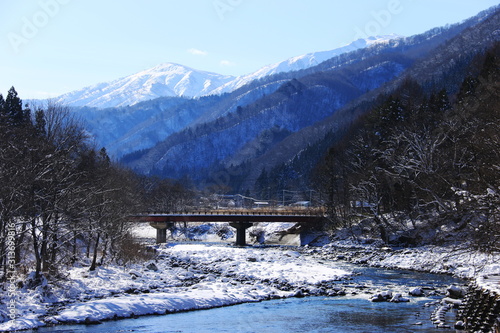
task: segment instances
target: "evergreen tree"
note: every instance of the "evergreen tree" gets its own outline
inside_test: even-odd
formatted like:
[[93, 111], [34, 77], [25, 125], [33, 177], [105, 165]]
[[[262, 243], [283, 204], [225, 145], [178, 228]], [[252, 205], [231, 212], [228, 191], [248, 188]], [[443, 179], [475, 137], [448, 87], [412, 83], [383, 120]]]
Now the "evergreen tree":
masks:
[[22, 100], [18, 96], [18, 94], [14, 87], [11, 87], [5, 100], [5, 111], [8, 116], [8, 121], [11, 125], [15, 127], [19, 127], [26, 123], [27, 119], [26, 114], [22, 107]]
[[442, 88], [437, 94], [432, 94], [430, 100], [431, 110], [432, 110], [437, 113], [441, 113], [449, 109], [450, 107], [450, 103], [446, 89]]
[[269, 182], [269, 177], [267, 172], [265, 168], [264, 168], [258, 178], [255, 184], [255, 191], [257, 195], [258, 196], [262, 199], [268, 199], [269, 191], [268, 192]]
[[34, 127], [36, 135], [40, 136], [41, 137], [45, 137], [47, 133], [46, 132], [46, 125], [45, 112], [42, 110], [44, 109], [40, 109], [35, 112], [35, 122]]
[[478, 83], [478, 82], [475, 78], [468, 76], [470, 77], [465, 78], [460, 88], [458, 93], [457, 98], [459, 102], [463, 102], [464, 99], [475, 94], [476, 87]]
[[0, 94], [0, 124], [2, 124], [5, 120], [7, 115], [6, 114], [5, 101], [2, 94]]

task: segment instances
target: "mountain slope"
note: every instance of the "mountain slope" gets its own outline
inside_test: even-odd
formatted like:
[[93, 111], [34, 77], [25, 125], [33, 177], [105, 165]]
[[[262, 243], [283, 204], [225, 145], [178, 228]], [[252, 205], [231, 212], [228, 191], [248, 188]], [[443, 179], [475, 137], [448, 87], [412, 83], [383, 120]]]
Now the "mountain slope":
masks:
[[[353, 119], [363, 114], [367, 109], [366, 105], [370, 105], [381, 94], [389, 94], [398, 89], [409, 78], [419, 83], [428, 90], [432, 90], [434, 86], [445, 87], [449, 93], [456, 92], [464, 79], [468, 74], [467, 69], [474, 57], [500, 41], [500, 30], [497, 25], [500, 20], [500, 6], [479, 14], [465, 23], [465, 30], [458, 25], [454, 27], [463, 30], [451, 39], [448, 31], [444, 43], [436, 45], [432, 51], [426, 56], [417, 61], [403, 73], [394, 80], [362, 96], [334, 114], [312, 125], [290, 135], [253, 161], [246, 176], [242, 182], [251, 185], [263, 169], [271, 170], [281, 168], [285, 165], [290, 166], [292, 161], [298, 157], [304, 151], [315, 145], [325, 146], [325, 140], [331, 142], [332, 136], [341, 135], [343, 131]], [[433, 29], [426, 34], [430, 36], [434, 34], [440, 29]], [[422, 34], [408, 39], [415, 40], [422, 38]], [[315, 164], [306, 161], [310, 166], [309, 172]]]
[[[355, 108], [345, 109], [340, 114], [336, 111], [360, 99], [364, 100], [373, 98], [376, 91], [381, 92], [392, 89], [390, 81], [402, 77], [402, 73], [411, 73], [427, 63], [435, 63], [444, 66], [459, 62], [461, 53], [455, 50], [478, 51], [495, 38], [496, 27], [490, 23], [499, 18], [490, 12], [480, 18], [446, 28], [434, 29], [424, 34], [358, 51], [332, 59], [310, 69], [279, 76], [283, 79], [295, 74], [298, 79], [289, 80], [273, 93], [265, 96], [211, 121], [199, 124], [171, 136], [151, 149], [126, 160], [127, 164], [142, 173], [178, 178], [187, 175], [206, 184], [228, 184], [236, 177], [247, 184], [243, 189], [252, 189], [252, 183], [263, 169], [276, 166], [291, 159], [330, 131], [347, 126], [359, 113]], [[441, 67], [425, 66], [426, 71], [418, 70], [426, 81], [432, 82], [432, 74]], [[429, 60], [440, 55], [454, 55], [456, 60], [442, 59], [438, 62]], [[465, 30], [466, 35], [461, 36], [470, 43], [453, 44]], [[470, 40], [474, 34], [476, 39]]]
[[179, 97], [164, 97], [138, 103], [132, 106], [108, 108], [72, 107], [73, 113], [83, 120], [86, 129], [99, 146], [105, 147], [110, 155], [116, 158], [120, 158], [124, 155], [135, 151], [150, 148], [170, 135], [183, 130], [187, 127], [212, 121], [220, 117], [235, 111], [239, 105], [248, 104], [268, 94], [272, 94], [285, 80], [279, 79], [259, 86], [245, 86], [230, 94], [205, 96], [195, 99], [191, 99]]
[[[239, 107], [250, 104], [266, 95], [272, 94], [283, 84], [294, 78], [299, 78], [305, 75], [315, 72], [314, 67], [308, 67], [307, 72], [303, 70], [296, 72], [284, 72], [266, 76], [265, 70], [259, 73], [264, 76], [228, 93], [221, 95], [215, 95], [211, 94], [191, 101], [186, 98], [176, 101], [175, 97], [161, 98], [137, 103], [131, 106], [124, 106], [116, 108], [104, 108], [74, 107], [74, 111], [85, 121], [88, 132], [92, 133], [99, 146], [105, 146], [111, 155], [118, 158], [135, 150], [147, 149], [174, 133], [182, 130], [187, 127], [208, 123], [233, 112]], [[267, 73], [276, 72], [278, 68], [284, 69], [283, 64], [292, 64], [287, 69], [307, 67], [302, 64], [307, 61], [309, 65], [339, 52], [339, 56], [334, 57], [338, 67], [357, 60], [349, 56], [349, 50], [376, 44], [387, 43], [388, 39], [395, 36], [386, 36], [361, 40], [334, 52], [318, 52], [299, 57], [268, 67]], [[132, 91], [129, 96], [133, 97]]]
[[197, 97], [231, 92], [255, 80], [274, 74], [300, 70], [312, 67], [322, 62], [338, 55], [376, 44], [384, 43], [391, 39], [400, 37], [396, 35], [387, 35], [358, 40], [346, 46], [330, 51], [316, 52], [292, 58], [276, 64], [266, 66], [253, 73], [244, 76], [236, 77], [197, 70], [182, 65], [170, 63], [165, 63], [129, 76], [109, 82], [100, 83], [59, 96], [56, 100], [71, 106], [82, 106], [102, 108], [115, 107], [134, 105], [140, 102], [162, 97]]
[[[149, 174], [153, 173], [161, 176], [177, 178], [187, 174], [200, 180], [209, 176], [211, 170], [220, 166], [225, 167], [240, 165], [257, 157], [262, 151], [253, 151], [248, 149], [250, 143], [267, 131], [276, 132], [296, 132], [329, 116], [350, 101], [392, 79], [413, 63], [413, 59], [394, 50], [396, 48], [414, 50], [410, 45], [388, 46], [379, 50], [368, 49], [346, 58], [342, 65], [328, 72], [313, 72], [303, 77], [297, 72], [299, 79], [286, 80], [274, 93], [262, 97], [246, 105], [242, 105], [234, 112], [228, 113], [214, 120], [200, 124], [173, 135], [157, 145], [135, 160], [127, 159], [127, 163], [141, 173]], [[267, 149], [273, 148], [268, 145]]]
[[265, 66], [254, 73], [238, 77], [216, 89], [211, 92], [213, 94], [218, 94], [233, 91], [255, 80], [263, 78], [267, 76], [285, 72], [297, 71], [313, 67], [327, 60], [349, 52], [364, 48], [377, 44], [384, 44], [391, 40], [402, 38], [402, 36], [391, 34], [393, 35], [376, 36], [357, 40], [345, 46], [332, 50], [309, 53], [304, 55], [293, 57], [281, 62]]
[[64, 103], [70, 106], [83, 106], [104, 108], [111, 107], [133, 105], [141, 101], [150, 100], [160, 97], [182, 96], [183, 97], [195, 97], [207, 94], [217, 87], [234, 79], [235, 77], [197, 70], [181, 65], [170, 63], [165, 63], [129, 76], [109, 82], [101, 83], [65, 94], [57, 98], [56, 101]]

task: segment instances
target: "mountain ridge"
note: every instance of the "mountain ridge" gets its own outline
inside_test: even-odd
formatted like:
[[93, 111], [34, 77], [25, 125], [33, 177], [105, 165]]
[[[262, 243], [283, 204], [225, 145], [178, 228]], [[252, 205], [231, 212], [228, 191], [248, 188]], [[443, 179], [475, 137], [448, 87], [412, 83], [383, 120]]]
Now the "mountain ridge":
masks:
[[255, 80], [271, 75], [287, 72], [302, 70], [318, 65], [326, 60], [331, 59], [339, 55], [351, 52], [377, 44], [381, 44], [386, 43], [391, 40], [403, 38], [404, 37], [396, 34], [389, 34], [391, 35], [372, 36], [365, 39], [359, 39], [341, 47], [331, 50], [313, 52], [298, 56], [292, 57], [280, 62], [264, 66], [258, 70], [252, 73], [246, 75], [240, 76], [216, 89], [211, 93], [218, 94], [233, 91]]
[[58, 102], [66, 104], [70, 106], [82, 106], [103, 108], [112, 107], [133, 105], [144, 100], [151, 100], [160, 97], [194, 97], [209, 93], [212, 89], [233, 79], [233, 76], [225, 75], [193, 69], [186, 66], [174, 63], [164, 63], [131, 75], [107, 82], [98, 83], [60, 96], [55, 99]]
[[167, 62], [125, 77], [106, 82], [102, 82], [67, 93], [55, 98], [57, 102], [80, 107], [84, 106], [101, 108], [131, 106], [140, 102], [162, 97], [180, 97], [197, 98], [208, 95], [217, 95], [231, 92], [253, 81], [275, 74], [300, 70], [315, 66], [324, 61], [339, 55], [377, 44], [385, 43], [393, 39], [401, 38], [401, 36], [393, 34], [389, 35], [371, 37], [364, 39], [360, 39], [342, 47], [327, 51], [312, 52], [304, 55], [296, 56], [274, 64], [267, 65], [252, 73], [236, 77], [196, 69], [180, 64]]
[[[461, 65], [460, 53], [452, 51], [457, 48], [461, 50], [466, 45], [474, 52], [480, 51], [484, 36], [489, 36], [493, 29], [491, 23], [485, 21], [474, 38], [475, 25], [484, 21], [484, 15], [475, 20], [445, 28], [437, 28], [416, 36], [368, 50], [357, 51], [353, 56], [363, 60], [358, 62], [343, 58], [344, 65], [338, 66], [339, 60], [327, 61], [304, 73], [295, 72], [298, 82], [290, 80], [270, 95], [263, 96], [246, 105], [241, 105], [239, 111], [230, 113], [214, 121], [188, 128], [166, 139], [138, 157], [127, 161], [127, 165], [141, 173], [178, 178], [188, 175], [207, 184], [229, 183], [238, 178], [248, 184], [239, 190], [252, 189], [252, 184], [260, 172], [292, 159], [296, 155], [330, 131], [347, 126], [351, 118], [360, 114], [356, 108], [347, 108], [364, 93], [390, 91], [394, 85], [390, 83], [404, 78], [400, 75], [416, 66], [429, 68], [420, 76], [431, 85], [430, 79], [454, 64]], [[433, 67], [428, 66], [430, 58], [445, 54], [451, 61], [443, 58]], [[456, 37], [468, 29], [472, 29], [464, 35], [466, 40], [455, 44]], [[311, 135], [304, 136], [299, 125]], [[282, 135], [287, 131], [291, 133], [284, 140]], [[487, 16], [495, 18], [493, 9]], [[269, 134], [280, 140], [268, 139]], [[492, 36], [485, 39], [494, 40], [499, 37]], [[446, 45], [445, 53], [439, 50]], [[259, 136], [267, 141], [260, 143]], [[227, 179], [221, 180], [221, 175]], [[345, 110], [340, 113], [336, 110]]]

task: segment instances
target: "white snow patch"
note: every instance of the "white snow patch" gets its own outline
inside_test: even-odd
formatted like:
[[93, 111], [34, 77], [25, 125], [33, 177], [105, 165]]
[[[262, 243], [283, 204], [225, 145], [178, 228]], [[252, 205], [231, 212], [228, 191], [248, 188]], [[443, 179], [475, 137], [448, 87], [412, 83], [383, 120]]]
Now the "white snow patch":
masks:
[[306, 69], [339, 55], [378, 44], [382, 44], [394, 39], [399, 39], [403, 37], [394, 34], [390, 35], [371, 37], [355, 41], [347, 45], [333, 50], [316, 52], [294, 57], [275, 64], [265, 66], [253, 73], [236, 77], [198, 70], [174, 63], [164, 63], [134, 74], [108, 82], [103, 82], [64, 94], [56, 98], [56, 101], [72, 106], [85, 106], [102, 108], [133, 105], [143, 101], [151, 100], [159, 97], [172, 96], [197, 97], [231, 92], [255, 80], [274, 74]]
[[[291, 297], [309, 289], [311, 294], [318, 290], [318, 285], [324, 282], [336, 281], [352, 274], [348, 270], [337, 268], [335, 263], [326, 264], [321, 263], [309, 256], [304, 256], [295, 251], [276, 248], [238, 248], [221, 245], [183, 244], [185, 245], [163, 246], [159, 248], [158, 260], [140, 265], [136, 264], [128, 267], [99, 267], [96, 271], [90, 272], [84, 267], [71, 269], [64, 281], [39, 287], [34, 290], [20, 289], [17, 304], [19, 320], [0, 323], [0, 331], [34, 328], [50, 323], [81, 323], [150, 314], [162, 314], [172, 312], [210, 308], [247, 302], [259, 301], [276, 297]], [[0, 306], [0, 314], [5, 314], [6, 306]], [[56, 304], [66, 304], [57, 311]]]

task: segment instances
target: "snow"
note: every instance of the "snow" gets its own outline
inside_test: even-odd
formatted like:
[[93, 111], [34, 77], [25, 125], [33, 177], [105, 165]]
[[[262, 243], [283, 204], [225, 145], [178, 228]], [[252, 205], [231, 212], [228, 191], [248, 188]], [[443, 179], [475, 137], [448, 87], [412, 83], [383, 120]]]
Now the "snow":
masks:
[[346, 53], [378, 44], [386, 43], [391, 40], [402, 38], [402, 36], [394, 34], [389, 35], [370, 37], [366, 39], [359, 39], [349, 44], [332, 50], [315, 52], [290, 58], [281, 62], [265, 66], [255, 72], [242, 76], [240, 76], [229, 82], [213, 90], [210, 94], [220, 94], [233, 91], [255, 80], [271, 75], [286, 72], [296, 71], [306, 69], [317, 65], [327, 60]]
[[349, 241], [343, 240], [333, 242], [326, 245], [319, 250], [313, 250], [316, 256], [324, 258], [335, 258], [340, 257], [349, 262], [388, 269], [402, 269], [440, 274], [448, 274], [475, 282], [475, 284], [500, 296], [500, 254], [490, 254], [473, 251], [465, 247], [451, 246], [426, 246], [393, 250], [389, 248], [381, 248], [376, 245], [363, 245]]
[[159, 97], [176, 96], [191, 97], [195, 98], [204, 96], [231, 92], [255, 80], [274, 74], [300, 70], [312, 67], [341, 54], [383, 43], [387, 43], [389, 40], [403, 38], [394, 34], [390, 35], [371, 37], [355, 41], [345, 46], [328, 51], [315, 52], [291, 58], [275, 64], [265, 66], [253, 73], [237, 77], [198, 70], [174, 63], [164, 63], [137, 73], [113, 81], [100, 83], [67, 93], [57, 97], [55, 101], [71, 106], [84, 106], [102, 108], [115, 107], [133, 105], [143, 101], [151, 100]]
[[[468, 279], [474, 278], [479, 274], [493, 274], [500, 271], [499, 256], [495, 256], [467, 251], [457, 251], [447, 247], [429, 246], [419, 248], [399, 250], [389, 254], [387, 252], [382, 256], [378, 257], [377, 266], [385, 268], [398, 268], [423, 271], [428, 271], [432, 273], [445, 273]], [[375, 264], [375, 257], [369, 262]]]
[[109, 82], [99, 83], [95, 85], [87, 87], [59, 96], [55, 101], [64, 103], [71, 106], [85, 106], [102, 108], [133, 105], [139, 102], [154, 99], [160, 97], [173, 96], [196, 97], [207, 94], [212, 90], [221, 85], [234, 79], [233, 76], [225, 75], [197, 70], [182, 65], [171, 63], [165, 63], [129, 76], [125, 77]]
[[324, 246], [321, 253], [326, 256], [334, 254], [341, 253], [347, 257], [349, 261], [356, 263], [362, 263], [375, 267], [379, 267], [389, 269], [403, 269], [433, 273], [440, 274], [449, 274], [466, 279], [471, 279], [481, 275], [491, 275], [500, 273], [500, 254], [489, 254], [477, 252], [467, 248], [466, 246], [437, 246], [431, 245], [412, 248], [405, 248], [393, 250], [389, 248], [383, 247], [376, 243], [366, 245], [357, 243], [349, 240], [339, 240], [330, 243]]
[[296, 251], [279, 248], [239, 248], [227, 245], [204, 245], [195, 243], [170, 246], [161, 246], [157, 249], [159, 259], [153, 263], [136, 264], [126, 268], [114, 267], [99, 267], [95, 272], [89, 272], [87, 267], [73, 268], [67, 273], [66, 277], [56, 284], [46, 284], [33, 290], [23, 288], [19, 292], [16, 308], [21, 319], [0, 323], [0, 331], [34, 328], [50, 323], [83, 323], [150, 314], [161, 314], [189, 310], [203, 309], [256, 301], [274, 298], [318, 293], [320, 286], [351, 276], [351, 272], [337, 267], [333, 264], [323, 264]]
[[[91, 273], [87, 267], [74, 267], [54, 282], [45, 281], [34, 289], [27, 288], [28, 282], [18, 278], [18, 283], [23, 282], [25, 286], [18, 290], [16, 306], [18, 320], [0, 323], [0, 331], [35, 328], [49, 324], [72, 323], [92, 323], [111, 319], [203, 309], [278, 298], [314, 295], [330, 296], [345, 295], [350, 285], [346, 280], [353, 276], [354, 263], [391, 269], [406, 269], [429, 272], [453, 274], [460, 277], [474, 279], [480, 285], [500, 294], [500, 256], [489, 255], [436, 246], [394, 250], [374, 245], [363, 245], [346, 240], [332, 242], [320, 247], [235, 247], [228, 244], [195, 242], [169, 245], [157, 245], [155, 259], [142, 263], [130, 264], [126, 267], [113, 266], [100, 267]], [[407, 302], [409, 297], [425, 297], [421, 288], [401, 286], [398, 290], [376, 290], [356, 296], [380, 301]], [[288, 224], [263, 225], [265, 237], [289, 228]], [[6, 294], [1, 298], [0, 318], [6, 318], [8, 298]], [[142, 237], [152, 236], [146, 228], [139, 228], [135, 234]]]
[[[71, 306], [48, 320], [59, 322], [84, 322], [89, 319], [93, 321], [111, 319], [116, 316], [130, 317], [134, 315], [159, 314], [196, 309], [203, 309], [235, 304], [245, 302], [252, 302], [266, 299], [269, 295], [278, 294], [290, 297], [290, 293], [284, 293], [267, 285], [238, 283], [233, 279], [218, 277], [236, 275], [247, 280], [274, 279], [280, 279], [298, 287], [303, 285], [319, 283], [325, 281], [334, 280], [347, 276], [349, 272], [327, 267], [320, 267], [316, 264], [306, 263], [298, 265], [297, 260], [300, 256], [277, 250], [261, 255], [266, 251], [241, 249], [216, 246], [208, 247], [204, 245], [178, 245], [162, 250], [164, 254], [172, 255], [178, 260], [194, 261], [198, 264], [197, 268], [208, 267], [212, 270], [219, 270], [219, 274], [205, 276], [202, 281], [190, 287], [179, 287], [152, 294], [118, 296], [111, 299], [102, 299], [79, 303]], [[176, 269], [174, 273], [178, 279], [183, 280], [199, 277], [202, 273], [197, 269]], [[144, 271], [143, 282], [155, 277]], [[260, 261], [255, 262], [246, 260], [253, 256], [258, 257]], [[157, 274], [156, 278], [169, 274], [164, 271]]]
[[93, 321], [97, 321], [119, 317], [127, 317], [154, 314], [160, 314], [197, 309], [204, 309], [245, 302], [255, 301], [255, 299], [251, 294], [236, 293], [231, 295], [224, 292], [218, 286], [204, 290], [199, 288], [171, 294], [167, 293], [159, 293], [151, 296], [137, 295], [133, 295], [115, 298], [111, 300], [106, 299], [77, 304], [72, 306], [53, 318], [56, 322], [77, 323], [81, 323], [89, 320]]
[[500, 265], [497, 264], [494, 273], [481, 275], [476, 279], [476, 284], [481, 287], [485, 289], [487, 289], [498, 295], [500, 295]]

